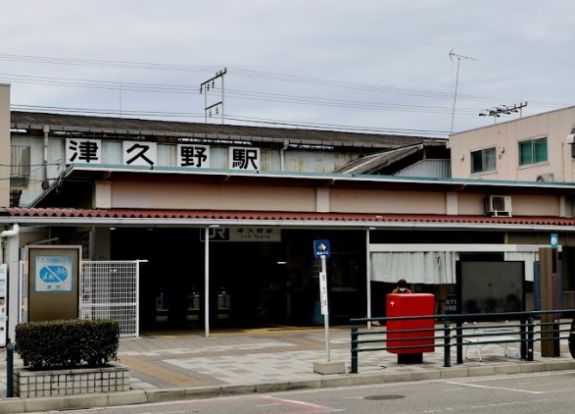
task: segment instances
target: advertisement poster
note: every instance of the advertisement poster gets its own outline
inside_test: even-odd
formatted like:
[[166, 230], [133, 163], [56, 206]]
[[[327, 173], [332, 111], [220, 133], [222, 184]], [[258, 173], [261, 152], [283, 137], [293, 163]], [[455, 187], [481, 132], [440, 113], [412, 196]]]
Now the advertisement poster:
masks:
[[72, 291], [73, 283], [72, 273], [74, 257], [70, 255], [40, 255], [35, 258], [35, 288], [37, 292], [68, 292]]

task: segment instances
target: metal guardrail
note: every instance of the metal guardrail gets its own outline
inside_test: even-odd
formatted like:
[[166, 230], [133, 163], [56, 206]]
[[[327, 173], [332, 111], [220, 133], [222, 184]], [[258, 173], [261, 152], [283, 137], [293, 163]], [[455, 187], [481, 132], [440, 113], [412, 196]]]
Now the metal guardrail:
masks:
[[[533, 362], [534, 342], [540, 342], [555, 356], [559, 356], [560, 340], [567, 340], [571, 331], [575, 326], [575, 308], [566, 310], [556, 310], [521, 312], [471, 314], [452, 314], [373, 318], [361, 318], [351, 319], [351, 373], [358, 373], [360, 353], [374, 351], [400, 351], [404, 349], [414, 350], [428, 348], [431, 332], [434, 347], [442, 347], [444, 352], [444, 367], [451, 367], [451, 350], [456, 347], [457, 364], [463, 364], [463, 347], [497, 344], [502, 345], [514, 343], [519, 345], [521, 359]], [[386, 329], [389, 321], [413, 321], [432, 321], [434, 328], [412, 329]], [[364, 328], [375, 323], [380, 325], [372, 328]], [[392, 333], [392, 338], [388, 338], [388, 333]], [[402, 346], [401, 341], [409, 343]]]

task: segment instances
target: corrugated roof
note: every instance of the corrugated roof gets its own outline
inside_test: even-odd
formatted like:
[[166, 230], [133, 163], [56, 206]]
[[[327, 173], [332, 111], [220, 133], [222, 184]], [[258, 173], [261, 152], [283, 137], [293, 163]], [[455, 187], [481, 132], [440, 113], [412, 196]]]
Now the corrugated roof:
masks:
[[375, 172], [393, 163], [403, 159], [423, 149], [423, 144], [417, 144], [385, 152], [368, 155], [356, 160], [352, 161], [344, 166], [334, 171], [335, 173], [358, 174], [367, 174]]
[[177, 210], [155, 209], [79, 209], [57, 208], [5, 208], [0, 210], [0, 216], [9, 217], [15, 222], [20, 218], [34, 218], [119, 219], [160, 220], [165, 219], [192, 220], [237, 220], [239, 225], [243, 221], [262, 221], [262, 225], [267, 221], [309, 221], [344, 222], [405, 223], [423, 223], [482, 224], [556, 226], [575, 226], [575, 218], [543, 217], [503, 217], [473, 216], [402, 214], [323, 213], [290, 212], [211, 210]]
[[[229, 125], [122, 118], [31, 112], [11, 111], [11, 122], [12, 128], [21, 129], [36, 128], [41, 129], [45, 124], [53, 130], [116, 134], [124, 134], [148, 136], [165, 136], [192, 137], [208, 139], [241, 140], [252, 139], [283, 143], [287, 140], [294, 144], [326, 145], [355, 147], [396, 148], [423, 142], [430, 137], [386, 134], [362, 133], [328, 130], [293, 128], [277, 128], [235, 125]], [[446, 142], [443, 138], [436, 141]]]

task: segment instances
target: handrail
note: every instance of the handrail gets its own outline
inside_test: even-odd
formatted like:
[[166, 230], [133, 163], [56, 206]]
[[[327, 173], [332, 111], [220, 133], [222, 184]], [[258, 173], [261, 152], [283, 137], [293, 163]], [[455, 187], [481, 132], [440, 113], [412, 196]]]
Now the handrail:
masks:
[[[351, 318], [351, 373], [358, 373], [359, 356], [361, 352], [427, 348], [431, 339], [433, 346], [442, 346], [444, 351], [444, 367], [451, 367], [451, 350], [455, 345], [457, 353], [457, 364], [463, 364], [463, 346], [478, 345], [519, 343], [521, 359], [533, 362], [534, 343], [552, 341], [554, 347], [563, 339], [568, 339], [563, 333], [572, 333], [571, 329], [562, 328], [562, 325], [571, 324], [571, 320], [562, 322], [561, 319], [571, 318], [575, 319], [575, 309], [558, 309], [554, 310], [474, 314], [443, 314], [412, 316], [361, 318]], [[391, 330], [394, 335], [392, 339], [387, 338], [387, 323], [391, 321], [430, 320], [434, 321], [434, 328], [396, 329]], [[368, 329], [360, 329], [365, 324], [369, 326], [374, 322], [379, 322], [382, 326], [374, 326]], [[408, 340], [410, 345], [402, 345], [401, 340]], [[432, 336], [422, 336], [426, 333], [433, 332]], [[491, 323], [505, 321], [504, 325]], [[409, 334], [402, 339], [401, 334]], [[479, 325], [475, 322], [488, 322]], [[360, 345], [369, 345], [368, 349]], [[429, 341], [424, 344], [417, 344], [425, 341]], [[382, 346], [372, 346], [379, 343]], [[472, 321], [472, 325], [465, 324]]]

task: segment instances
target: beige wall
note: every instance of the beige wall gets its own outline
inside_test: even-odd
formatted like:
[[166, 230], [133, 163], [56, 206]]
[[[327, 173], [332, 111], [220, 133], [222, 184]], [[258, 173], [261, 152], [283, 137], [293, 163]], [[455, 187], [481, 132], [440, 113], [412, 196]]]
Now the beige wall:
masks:
[[0, 84], [0, 207], [8, 207], [10, 200], [10, 165], [11, 161], [10, 140], [10, 89], [9, 85]]
[[[392, 190], [388, 188], [364, 188], [314, 187], [307, 182], [293, 183], [266, 181], [262, 182], [250, 181], [236, 181], [222, 182], [212, 178], [196, 177], [189, 180], [172, 180], [165, 177], [160, 178], [150, 177], [148, 179], [132, 180], [125, 178], [97, 182], [94, 205], [98, 208], [136, 208], [271, 211], [396, 214], [448, 214], [485, 216], [485, 199], [490, 194], [450, 191], [424, 191]], [[561, 203], [562, 199], [560, 195], [512, 194], [512, 215], [517, 216], [541, 216], [558, 217], [562, 215]]]
[[261, 186], [245, 183], [236, 184], [228, 183], [219, 183], [211, 181], [199, 182], [159, 182], [154, 185], [150, 182], [116, 181], [112, 184], [111, 199], [111, 208], [146, 208], [169, 209], [201, 209], [271, 211], [314, 211], [316, 206], [316, 193], [314, 187], [272, 186]]
[[330, 212], [363, 213], [402, 214], [446, 214], [446, 197], [444, 192], [406, 191], [374, 190], [368, 189], [331, 189]]
[[[574, 171], [575, 165], [571, 156], [571, 145], [566, 142], [568, 136], [575, 125], [575, 106], [564, 109], [506, 122], [455, 134], [450, 137], [449, 144], [451, 151], [451, 169], [453, 178], [479, 178], [535, 181], [539, 175], [553, 174], [555, 181], [563, 181], [570, 182], [574, 181]], [[548, 161], [543, 163], [524, 166], [519, 166], [519, 142], [528, 139], [535, 139], [547, 136], [548, 144]], [[496, 171], [492, 172], [471, 174], [471, 152], [496, 146], [497, 162]]]

